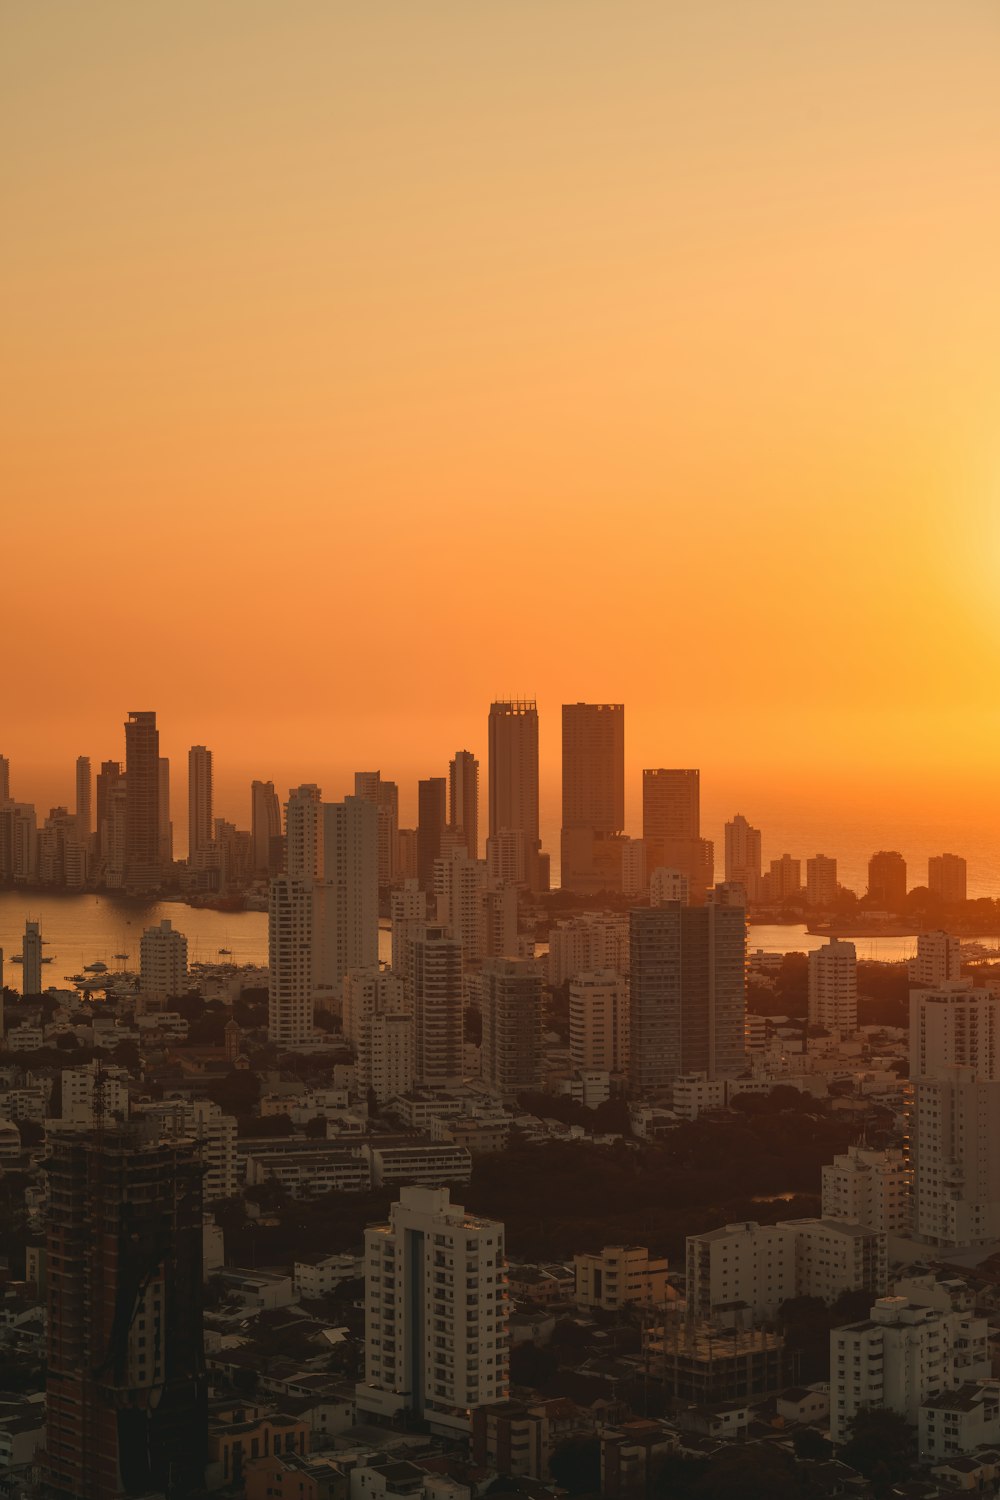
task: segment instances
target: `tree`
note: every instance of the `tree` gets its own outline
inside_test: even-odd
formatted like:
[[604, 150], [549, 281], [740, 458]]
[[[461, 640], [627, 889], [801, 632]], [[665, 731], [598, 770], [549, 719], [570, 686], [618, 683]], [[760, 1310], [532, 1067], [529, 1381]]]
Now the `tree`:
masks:
[[325, 1117], [321, 1115], [316, 1115], [306, 1122], [305, 1129], [305, 1136], [310, 1139], [325, 1139], [327, 1135], [327, 1122]]
[[832, 1450], [830, 1442], [815, 1427], [807, 1426], [795, 1430], [791, 1436], [796, 1459], [822, 1462], [828, 1459]]
[[915, 1443], [913, 1430], [901, 1415], [887, 1408], [869, 1407], [858, 1411], [850, 1421], [848, 1441], [840, 1448], [839, 1458], [869, 1479], [876, 1495], [886, 1494], [896, 1484], [909, 1476], [915, 1457]]
[[736, 1495], [742, 1500], [799, 1500], [801, 1491], [793, 1461], [785, 1453], [761, 1444], [724, 1447], [713, 1454], [704, 1473], [694, 1486], [693, 1493], [697, 1500], [732, 1500]]
[[601, 1485], [600, 1441], [595, 1437], [579, 1437], [568, 1439], [559, 1445], [551, 1455], [549, 1465], [551, 1475], [557, 1484], [572, 1496], [588, 1494], [599, 1495]]

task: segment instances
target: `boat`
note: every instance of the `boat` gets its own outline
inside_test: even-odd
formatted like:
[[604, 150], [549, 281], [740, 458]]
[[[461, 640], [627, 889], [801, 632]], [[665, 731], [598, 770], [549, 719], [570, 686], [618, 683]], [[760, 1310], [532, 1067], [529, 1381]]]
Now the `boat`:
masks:
[[218, 948], [218, 954], [224, 956], [232, 956], [232, 950], [226, 947]]
[[98, 961], [84, 966], [84, 973], [102, 973], [107, 972], [108, 966], [102, 962]]

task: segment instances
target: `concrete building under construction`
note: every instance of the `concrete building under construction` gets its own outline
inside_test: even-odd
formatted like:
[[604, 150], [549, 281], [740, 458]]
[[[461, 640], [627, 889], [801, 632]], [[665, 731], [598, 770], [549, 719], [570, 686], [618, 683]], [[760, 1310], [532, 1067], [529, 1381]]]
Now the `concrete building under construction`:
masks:
[[169, 1500], [198, 1491], [203, 1479], [207, 1419], [202, 1322], [202, 1168], [194, 1141], [161, 1141], [155, 1124], [105, 1124], [96, 1118], [94, 1132], [53, 1137], [47, 1165], [50, 1203], [47, 1242], [48, 1304], [47, 1435], [43, 1466], [44, 1494], [66, 1500], [122, 1500], [159, 1493]]
[[796, 1379], [796, 1358], [786, 1350], [782, 1335], [760, 1328], [719, 1325], [668, 1314], [661, 1325], [645, 1329], [643, 1342], [649, 1378], [661, 1380], [665, 1396], [671, 1400], [708, 1405], [734, 1400], [759, 1399], [776, 1393]]

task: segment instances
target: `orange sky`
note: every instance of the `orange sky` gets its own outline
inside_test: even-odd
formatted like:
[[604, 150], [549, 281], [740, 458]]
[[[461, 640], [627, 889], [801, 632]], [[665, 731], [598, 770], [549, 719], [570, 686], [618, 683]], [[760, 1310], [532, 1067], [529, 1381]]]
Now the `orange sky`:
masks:
[[647, 0], [293, 0], [89, 0], [88, 5], [16, 0], [0, 13], [3, 554], [0, 747], [15, 763], [15, 791], [44, 803], [68, 795], [67, 759], [119, 754], [126, 709], [157, 708], [171, 755], [203, 740], [217, 752], [224, 812], [246, 817], [232, 789], [253, 775], [318, 780], [339, 795], [352, 768], [379, 764], [406, 787], [462, 744], [483, 753], [490, 696], [539, 696], [546, 778], [555, 777], [561, 700], [625, 700], [630, 764], [695, 764], [750, 812], [753, 796], [860, 807], [886, 800], [963, 814], [981, 797], [998, 820], [996, 660], [1000, 643], [1000, 88], [1000, 14], [991, 0]]

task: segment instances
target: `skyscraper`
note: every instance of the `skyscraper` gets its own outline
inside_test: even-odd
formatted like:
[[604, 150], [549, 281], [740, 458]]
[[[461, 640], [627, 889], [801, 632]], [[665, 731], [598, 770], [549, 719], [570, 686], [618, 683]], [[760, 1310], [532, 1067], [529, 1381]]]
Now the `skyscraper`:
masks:
[[442, 840], [447, 823], [446, 807], [447, 793], [447, 781], [444, 777], [421, 780], [418, 784], [417, 873], [418, 882], [425, 891], [433, 890], [434, 862], [441, 855]]
[[10, 763], [8, 757], [0, 755], [0, 806], [10, 802]]
[[806, 898], [810, 906], [825, 908], [832, 906], [836, 899], [838, 888], [838, 868], [836, 859], [818, 854], [806, 861]]
[[504, 1098], [513, 1099], [519, 1092], [537, 1090], [541, 1085], [543, 1018], [542, 975], [534, 959], [497, 957], [485, 959], [481, 970], [482, 1018], [482, 1072], [485, 1083]]
[[317, 998], [339, 1004], [344, 977], [350, 970], [375, 966], [378, 960], [378, 809], [361, 798], [350, 796], [340, 802], [321, 805], [322, 877], [317, 885], [318, 915], [315, 935]]
[[76, 789], [75, 815], [78, 841], [85, 846], [89, 843], [92, 826], [92, 803], [91, 792], [92, 784], [90, 759], [86, 756], [79, 756], [76, 761], [76, 771], [75, 775]]
[[[619, 889], [621, 885], [621, 850], [615, 841], [624, 829], [624, 706], [620, 704], [598, 704], [576, 703], [562, 706], [562, 790], [561, 883], [565, 889], [587, 892], [609, 887], [609, 875]], [[613, 854], [615, 858], [601, 859], [602, 854]]]
[[190, 747], [188, 759], [188, 863], [195, 867], [201, 863], [202, 857], [211, 850], [213, 842], [213, 779], [212, 752], [203, 745]]
[[42, 991], [41, 976], [42, 952], [42, 940], [39, 921], [29, 920], [25, 921], [25, 928], [22, 943], [22, 996], [39, 995]]
[[381, 771], [355, 772], [355, 796], [376, 805], [378, 812], [378, 878], [379, 888], [384, 890], [391, 886], [396, 875], [399, 822], [397, 783], [382, 779]]
[[162, 880], [160, 804], [161, 781], [158, 732], [155, 713], [150, 711], [130, 711], [125, 727], [126, 761], [125, 885], [129, 890], [140, 891], [157, 889]]
[[907, 869], [903, 855], [897, 851], [879, 851], [870, 858], [868, 870], [868, 898], [880, 908], [890, 912], [899, 912], [904, 908], [907, 891]]
[[171, 817], [170, 786], [170, 769], [169, 758], [160, 756], [158, 764], [158, 815], [159, 835], [158, 844], [161, 875], [168, 870], [173, 861], [173, 826]]
[[463, 957], [461, 944], [451, 936], [443, 925], [427, 924], [409, 937], [408, 946], [409, 967], [406, 975], [412, 1000], [415, 1029], [417, 1077], [421, 1082], [439, 1085], [455, 1084], [463, 1077], [464, 1016], [463, 1011]]
[[115, 1500], [128, 1495], [178, 1495], [200, 1492], [206, 1455], [207, 1399], [202, 1330], [202, 1165], [192, 1141], [160, 1141], [158, 1126], [114, 1125], [102, 1120], [93, 1132], [56, 1133], [49, 1140], [47, 1170], [50, 1194], [46, 1252], [48, 1284], [46, 1430], [43, 1476], [49, 1491], [63, 1500]]
[[688, 876], [691, 902], [702, 902], [713, 880], [714, 854], [712, 843], [700, 837], [700, 772], [694, 769], [659, 769], [643, 770], [643, 837], [646, 844], [648, 869], [664, 868], [679, 870]]
[[466, 1213], [461, 1205], [451, 1203], [448, 1188], [403, 1187], [387, 1224], [369, 1227], [365, 1233], [365, 1379], [357, 1388], [358, 1411], [389, 1419], [406, 1409], [427, 1421], [432, 1432], [453, 1437], [468, 1436], [473, 1409], [507, 1399], [509, 1388], [508, 1296], [503, 1224]]
[[952, 854], [946, 853], [928, 858], [928, 887], [931, 893], [937, 896], [945, 903], [956, 904], [964, 902], [967, 898], [967, 864], [965, 858]]
[[643, 1094], [668, 1087], [678, 1075], [698, 1070], [713, 1078], [738, 1076], [744, 1062], [746, 917], [742, 886], [718, 885], [701, 908], [672, 903], [630, 912], [630, 1074], [634, 1090]]
[[725, 878], [727, 883], [737, 883], [743, 885], [749, 901], [758, 899], [761, 877], [761, 831], [750, 824], [742, 814], [737, 814], [725, 827]]
[[322, 870], [321, 833], [320, 829], [322, 794], [320, 788], [314, 784], [305, 784], [290, 790], [285, 809], [286, 835], [286, 871], [289, 876], [317, 878]]
[[278, 872], [281, 866], [278, 858], [281, 836], [281, 817], [279, 800], [272, 781], [253, 780], [251, 784], [251, 835], [254, 876], [259, 879]]
[[538, 711], [534, 700], [493, 701], [490, 709], [488, 727], [489, 762], [489, 836], [520, 832], [523, 837], [524, 872], [521, 877], [531, 890], [538, 890], [540, 882]]
[[449, 826], [455, 832], [461, 831], [470, 858], [476, 860], [479, 856], [479, 762], [470, 750], [458, 750], [449, 765]]
[[103, 862], [107, 854], [110, 840], [106, 824], [109, 813], [109, 798], [112, 787], [123, 781], [121, 762], [108, 760], [101, 763], [101, 767], [96, 779], [96, 828], [98, 859]]
[[178, 997], [186, 992], [188, 975], [188, 945], [186, 935], [173, 929], [171, 919], [162, 919], [159, 923], [144, 929], [140, 943], [140, 991], [145, 998], [160, 1001]]

